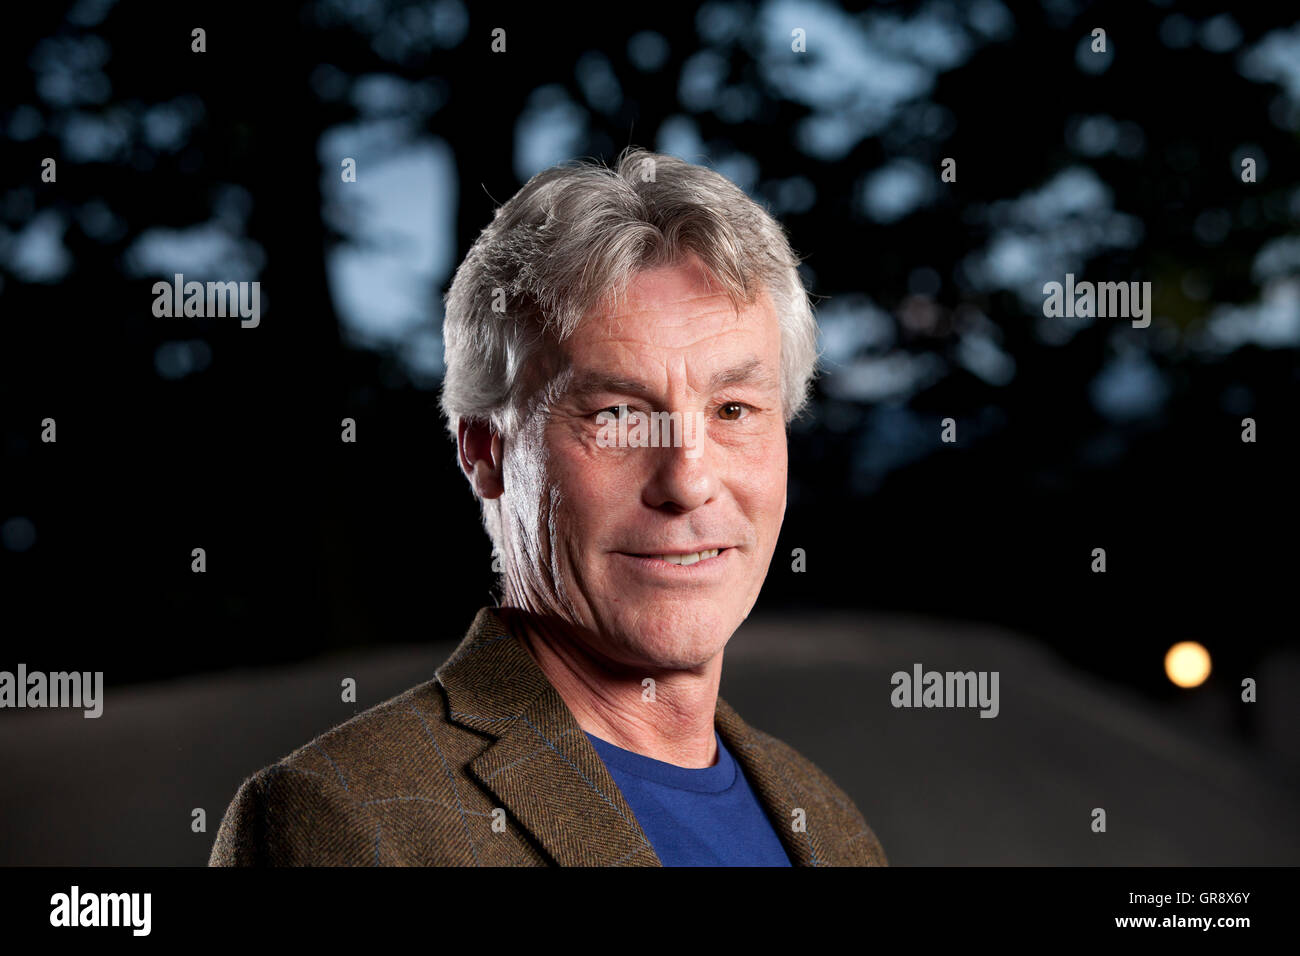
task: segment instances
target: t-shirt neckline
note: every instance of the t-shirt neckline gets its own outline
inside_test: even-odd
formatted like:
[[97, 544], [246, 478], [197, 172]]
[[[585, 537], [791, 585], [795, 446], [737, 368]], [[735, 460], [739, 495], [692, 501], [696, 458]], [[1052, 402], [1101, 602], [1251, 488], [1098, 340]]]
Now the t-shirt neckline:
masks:
[[584, 732], [608, 768], [630, 774], [671, 788], [704, 793], [718, 793], [729, 789], [736, 782], [737, 766], [733, 757], [715, 730], [719, 758], [713, 766], [705, 768], [685, 768], [618, 747], [588, 732]]

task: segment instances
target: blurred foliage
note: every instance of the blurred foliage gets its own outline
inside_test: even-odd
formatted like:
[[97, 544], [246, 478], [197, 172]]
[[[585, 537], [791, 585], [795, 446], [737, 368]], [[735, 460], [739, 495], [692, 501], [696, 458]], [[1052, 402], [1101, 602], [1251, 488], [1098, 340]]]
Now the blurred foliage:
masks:
[[[822, 321], [826, 366], [810, 416], [791, 432], [791, 507], [760, 608], [857, 605], [990, 619], [1034, 632], [1083, 665], [1156, 690], [1164, 647], [1188, 637], [1208, 645], [1231, 679], [1283, 638], [1296, 525], [1294, 456], [1300, 344], [1300, 191], [1295, 176], [1300, 115], [1300, 30], [1277, 7], [1154, 3], [887, 3], [850, 9], [803, 1], [573, 9], [368, 0], [178, 5], [79, 1], [33, 9], [0, 37], [7, 79], [0, 97], [0, 371], [5, 449], [4, 572], [19, 614], [9, 631], [51, 638], [33, 667], [94, 655], [113, 681], [295, 657], [332, 645], [455, 636], [492, 596], [489, 545], [436, 413], [442, 289], [475, 235], [527, 177], [550, 163], [644, 145], [713, 165], [762, 201], [786, 224]], [[190, 278], [260, 279], [266, 315], [256, 331], [222, 319], [154, 319], [150, 285], [178, 271]], [[1047, 320], [1041, 286], [1069, 273], [1097, 281], [1151, 281], [1153, 322]], [[341, 418], [358, 420], [359, 443], [338, 442]], [[209, 573], [190, 574], [190, 550], [207, 548]], [[1089, 573], [1092, 548], [1108, 549], [1108, 574]], [[58, 420], [58, 445], [38, 441], [43, 418]], [[1258, 444], [1239, 441], [1244, 416], [1259, 420]], [[357, 159], [358, 183], [340, 183], [341, 157]], [[788, 570], [793, 547], [808, 551], [808, 574]], [[958, 444], [938, 441], [945, 417], [957, 420]], [[42, 158], [57, 159], [57, 183], [40, 182]], [[193, 28], [206, 30], [206, 53], [191, 51]], [[1241, 181], [1244, 157], [1256, 160], [1257, 182]], [[956, 159], [956, 182], [940, 180], [944, 158]], [[1091, 49], [1096, 27], [1106, 30], [1106, 53]]]

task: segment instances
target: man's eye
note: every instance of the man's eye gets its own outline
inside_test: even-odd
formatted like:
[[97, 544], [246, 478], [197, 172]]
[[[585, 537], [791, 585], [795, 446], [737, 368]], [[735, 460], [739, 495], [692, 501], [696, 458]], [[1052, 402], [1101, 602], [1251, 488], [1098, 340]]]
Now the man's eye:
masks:
[[610, 406], [603, 409], [596, 413], [598, 418], [603, 415], [611, 415], [617, 420], [623, 418], [629, 410], [629, 406], [625, 404]]
[[738, 402], [728, 402], [719, 407], [719, 414], [724, 420], [733, 421], [740, 420], [748, 412], [748, 407], [742, 403]]

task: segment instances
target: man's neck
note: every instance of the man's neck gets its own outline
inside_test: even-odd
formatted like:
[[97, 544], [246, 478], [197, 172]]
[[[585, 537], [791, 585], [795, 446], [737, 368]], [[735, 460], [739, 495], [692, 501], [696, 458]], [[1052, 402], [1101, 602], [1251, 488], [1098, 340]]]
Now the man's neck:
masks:
[[[497, 612], [521, 641], [574, 716], [581, 729], [620, 748], [682, 767], [702, 768], [714, 765], [718, 759], [714, 723], [722, 660], [721, 652], [697, 670], [648, 669], [640, 674], [635, 667], [618, 666], [597, 656], [555, 618], [544, 618], [513, 607], [497, 607]], [[646, 686], [646, 677], [655, 683]]]

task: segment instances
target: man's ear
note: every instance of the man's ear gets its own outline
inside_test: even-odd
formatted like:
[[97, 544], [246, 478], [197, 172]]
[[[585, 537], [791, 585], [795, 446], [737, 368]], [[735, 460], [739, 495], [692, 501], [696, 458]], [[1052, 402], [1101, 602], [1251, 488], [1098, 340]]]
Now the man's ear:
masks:
[[502, 439], [489, 423], [460, 419], [458, 423], [458, 442], [459, 462], [478, 496], [484, 499], [498, 498], [504, 491], [502, 464]]

